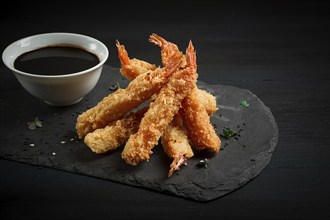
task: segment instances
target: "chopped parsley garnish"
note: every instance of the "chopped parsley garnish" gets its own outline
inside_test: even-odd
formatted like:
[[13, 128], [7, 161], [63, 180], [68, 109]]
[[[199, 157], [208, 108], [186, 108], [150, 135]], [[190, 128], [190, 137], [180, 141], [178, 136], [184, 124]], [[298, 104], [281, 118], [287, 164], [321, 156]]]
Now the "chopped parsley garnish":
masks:
[[237, 132], [230, 129], [224, 129], [222, 133], [220, 133], [221, 136], [226, 138], [229, 139], [232, 137], [236, 136], [237, 134]]
[[117, 90], [121, 87], [120, 86], [118, 82], [115, 83], [117, 84], [112, 85], [109, 89], [112, 91], [116, 91]]
[[249, 104], [246, 100], [242, 100], [240, 103], [241, 106], [245, 108], [249, 107]]
[[28, 129], [33, 130], [39, 127], [42, 127], [42, 122], [37, 118], [39, 117], [35, 117], [34, 121], [30, 122], [27, 122]]
[[203, 168], [207, 168], [209, 160], [207, 158], [200, 160], [196, 165], [197, 167], [201, 168], [205, 167]]

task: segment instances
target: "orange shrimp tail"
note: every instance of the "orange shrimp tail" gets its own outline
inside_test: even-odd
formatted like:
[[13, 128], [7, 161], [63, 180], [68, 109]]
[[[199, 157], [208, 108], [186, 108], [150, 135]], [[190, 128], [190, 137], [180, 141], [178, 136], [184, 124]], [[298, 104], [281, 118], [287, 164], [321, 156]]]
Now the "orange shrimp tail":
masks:
[[193, 45], [191, 40], [190, 39], [189, 44], [186, 50], [186, 58], [188, 66], [189, 66], [196, 70], [197, 68], [196, 53]]
[[149, 42], [153, 43], [158, 46], [162, 48], [164, 48], [164, 45], [168, 42], [165, 39], [158, 35], [154, 33], [152, 33], [149, 38]]
[[180, 170], [180, 166], [184, 165], [185, 163], [186, 165], [187, 160], [186, 155], [185, 157], [185, 153], [184, 155], [178, 155], [173, 158], [173, 162], [171, 163], [169, 172], [168, 173], [168, 177], [172, 176], [174, 171]]
[[119, 41], [117, 40], [116, 39], [116, 44], [118, 51], [118, 56], [122, 66], [127, 65], [131, 64], [130, 63], [130, 59], [124, 45], [121, 45]]
[[[154, 33], [150, 35], [149, 41], [157, 46], [159, 46], [161, 49], [162, 63], [164, 66], [167, 66], [170, 61], [172, 56], [181, 56], [182, 59], [183, 57], [183, 55], [178, 48], [178, 46], [177, 45], [166, 40], [160, 36]], [[186, 63], [185, 60], [184, 58], [181, 66], [184, 67]]]

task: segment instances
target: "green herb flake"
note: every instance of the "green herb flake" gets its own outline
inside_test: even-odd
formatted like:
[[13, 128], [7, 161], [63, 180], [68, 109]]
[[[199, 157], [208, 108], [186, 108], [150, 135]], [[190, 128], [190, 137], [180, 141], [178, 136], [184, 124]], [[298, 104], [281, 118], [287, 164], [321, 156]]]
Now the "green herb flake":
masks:
[[225, 131], [224, 129], [222, 133], [220, 133], [221, 136], [226, 138], [229, 139], [232, 137], [236, 136], [237, 134], [237, 132], [230, 129], [226, 129]]
[[119, 82], [115, 82], [117, 83], [113, 85], [109, 88], [111, 91], [115, 91], [119, 89], [120, 89], [120, 85]]
[[42, 127], [42, 122], [37, 118], [39, 117], [35, 117], [34, 121], [30, 122], [27, 122], [28, 129], [33, 130], [39, 127], [39, 128]]
[[42, 127], [42, 122], [37, 119], [39, 118], [36, 118], [35, 123], [36, 127]]
[[249, 104], [246, 100], [242, 100], [240, 103], [241, 106], [245, 108], [249, 107]]
[[204, 167], [205, 168], [209, 167], [208, 166], [208, 164], [209, 160], [207, 158], [200, 160], [196, 165], [197, 167], [202, 168]]

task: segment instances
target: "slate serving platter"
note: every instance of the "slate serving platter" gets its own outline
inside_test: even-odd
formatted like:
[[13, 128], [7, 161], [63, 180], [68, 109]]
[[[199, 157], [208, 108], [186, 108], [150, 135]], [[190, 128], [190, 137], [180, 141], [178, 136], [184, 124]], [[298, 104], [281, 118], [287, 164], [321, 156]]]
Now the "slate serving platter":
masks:
[[[0, 110], [1, 115], [0, 146], [0, 158], [46, 167], [99, 178], [139, 187], [198, 201], [209, 201], [225, 195], [243, 186], [258, 175], [270, 161], [278, 140], [278, 129], [271, 111], [258, 97], [248, 90], [220, 84], [212, 85], [201, 82], [197, 82], [199, 87], [208, 91], [216, 96], [219, 110], [212, 116], [211, 120], [218, 134], [229, 128], [239, 133], [236, 137], [228, 139], [220, 137], [222, 141], [220, 153], [213, 155], [206, 152], [195, 152], [195, 156], [188, 160], [188, 164], [168, 178], [167, 174], [171, 161], [164, 153], [160, 144], [154, 148], [153, 153], [149, 161], [143, 162], [135, 167], [126, 164], [120, 155], [122, 147], [115, 152], [98, 155], [92, 152], [82, 141], [78, 139], [75, 130], [75, 125], [78, 114], [95, 105], [105, 96], [111, 92], [110, 87], [118, 82], [123, 89], [129, 82], [119, 74], [119, 70], [105, 65], [100, 79], [95, 89], [79, 103], [68, 107], [56, 107], [50, 106], [28, 94], [8, 71], [1, 69]], [[42, 127], [33, 130], [29, 130], [26, 123], [34, 120], [36, 116], [42, 123]], [[208, 158], [208, 168], [196, 166], [200, 160]], [[247, 100], [250, 105], [247, 109], [238, 104], [243, 100]]]

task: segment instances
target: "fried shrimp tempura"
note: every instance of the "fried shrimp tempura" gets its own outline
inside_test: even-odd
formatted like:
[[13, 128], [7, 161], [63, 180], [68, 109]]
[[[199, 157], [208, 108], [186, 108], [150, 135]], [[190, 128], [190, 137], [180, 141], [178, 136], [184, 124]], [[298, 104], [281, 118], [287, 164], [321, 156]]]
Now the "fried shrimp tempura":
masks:
[[196, 150], [201, 150], [208, 149], [214, 152], [219, 153], [221, 143], [220, 139], [216, 133], [213, 126], [210, 121], [210, 118], [207, 113], [203, 105], [199, 101], [196, 94], [196, 86], [192, 93], [185, 98], [182, 103], [182, 107], [180, 110], [180, 114], [184, 122], [185, 127], [188, 133], [188, 137], [192, 143]]
[[86, 111], [78, 116], [76, 126], [77, 133], [80, 138], [97, 129], [105, 127], [111, 122], [121, 118], [129, 112], [150, 98], [154, 94], [158, 92], [168, 81], [169, 76], [176, 71], [180, 64], [180, 61], [174, 57], [170, 66], [160, 69], [159, 68], [149, 73], [142, 74], [137, 77], [124, 89], [119, 89], [107, 96], [94, 107]]
[[148, 160], [153, 148], [157, 143], [163, 132], [173, 119], [174, 115], [178, 112], [182, 101], [190, 92], [193, 89], [197, 79], [195, 52], [190, 50], [193, 48], [191, 42], [190, 45], [187, 49], [187, 56], [189, 61], [188, 67], [182, 70], [178, 70], [171, 76], [169, 82], [160, 91], [155, 101], [150, 104], [150, 107], [141, 121], [139, 131], [133, 135], [131, 135], [122, 152], [122, 158], [129, 164], [135, 166], [144, 160]]
[[[103, 153], [114, 150], [127, 141], [130, 135], [135, 133], [138, 129], [141, 120], [143, 116], [147, 109], [145, 108], [138, 111], [130, 113], [129, 115], [122, 119], [118, 120], [103, 128], [98, 129], [86, 135], [84, 141], [87, 146], [95, 153]], [[178, 169], [187, 159], [191, 157], [192, 150], [191, 150], [187, 136], [182, 126], [182, 122], [178, 123], [181, 117], [177, 116], [165, 131], [166, 135], [162, 139], [163, 144], [165, 152], [168, 152], [168, 156], [176, 161], [176, 167], [173, 171]], [[202, 104], [208, 105], [207, 109], [215, 108], [215, 99], [214, 102], [214, 107], [212, 105], [213, 99], [206, 99], [200, 96], [199, 95], [199, 99], [204, 102]], [[129, 59], [126, 51], [123, 45], [119, 45], [119, 43], [117, 40], [117, 44], [121, 49], [121, 55], [120, 57], [124, 60]], [[174, 155], [176, 151], [180, 151], [182, 155], [186, 155], [186, 157], [179, 156], [181, 159]], [[133, 69], [137, 67], [134, 63], [133, 65]], [[201, 90], [201, 93], [208, 93], [205, 91]], [[174, 145], [173, 138], [175, 138], [175, 143]], [[173, 166], [174, 166], [175, 162], [172, 162]], [[174, 121], [178, 121], [174, 124], [173, 123]], [[141, 72], [136, 75], [142, 74]], [[129, 68], [123, 68], [126, 70]], [[184, 143], [186, 147], [182, 145]], [[140, 70], [142, 68], [137, 68]], [[130, 61], [127, 63], [131, 63]]]
[[[221, 142], [212, 125], [210, 122], [210, 118], [208, 112], [205, 108], [204, 105], [212, 104], [212, 102], [204, 104], [200, 101], [198, 93], [199, 90], [196, 83], [193, 90], [182, 102], [182, 107], [180, 110], [180, 114], [184, 121], [184, 125], [187, 129], [188, 137], [192, 142], [194, 147], [198, 150], [209, 149], [215, 152], [219, 152]], [[167, 52], [167, 48], [165, 45], [171, 44], [172, 51], [178, 49], [178, 47], [174, 46], [174, 44], [167, 41], [163, 38], [153, 33], [150, 37], [149, 41], [152, 42], [161, 47], [162, 52], [162, 61], [164, 66], [167, 66], [170, 59], [163, 57], [172, 54]], [[176, 53], [179, 54], [179, 52]]]
[[140, 122], [148, 108], [149, 107], [144, 107], [136, 112], [132, 112], [124, 118], [116, 121], [112, 123], [104, 128], [101, 128], [87, 134], [84, 139], [84, 143], [94, 152], [98, 154], [105, 153], [109, 151], [113, 151], [126, 142], [131, 135], [137, 132]]
[[173, 161], [170, 166], [170, 169], [168, 173], [168, 177], [172, 176], [173, 172], [180, 169], [180, 166], [186, 164], [187, 160], [188, 159], [194, 156], [194, 154], [190, 145], [189, 142], [186, 131], [183, 126], [181, 118], [178, 113], [174, 118], [173, 120], [170, 124], [165, 130], [161, 138], [161, 142], [164, 150], [167, 155], [171, 158], [173, 159]]
[[129, 57], [124, 45], [121, 45], [117, 39], [116, 44], [118, 51], [118, 56], [121, 63], [121, 68], [120, 70], [121, 74], [131, 81], [137, 77], [137, 76], [147, 72], [153, 71], [153, 70], [157, 69], [156, 65], [151, 64], [142, 60], [136, 59], [135, 58], [131, 59]]
[[[126, 77], [127, 79], [132, 80], [138, 76], [146, 72], [153, 71], [156, 67], [156, 66], [147, 62], [133, 58], [134, 59], [130, 59], [124, 45], [121, 45], [117, 39], [116, 45], [118, 50], [118, 56], [121, 63], [121, 67], [120, 71], [122, 75]], [[198, 89], [197, 94], [200, 101], [204, 106], [209, 115], [211, 115], [217, 111], [216, 103], [216, 99], [213, 95], [209, 93], [204, 90]], [[164, 40], [164, 39], [157, 35], [151, 35], [153, 40], [150, 42], [154, 42], [158, 45], [161, 44], [165, 51], [169, 51], [169, 47], [168, 49], [167, 46], [178, 51], [178, 49], [176, 45], [168, 42]], [[181, 66], [186, 65], [186, 60], [184, 55], [180, 51], [180, 55], [184, 58]], [[164, 57], [168, 57], [169, 52], [163, 52]], [[167, 64], [168, 60], [164, 58], [163, 62]], [[156, 43], [159, 37], [159, 43]]]

